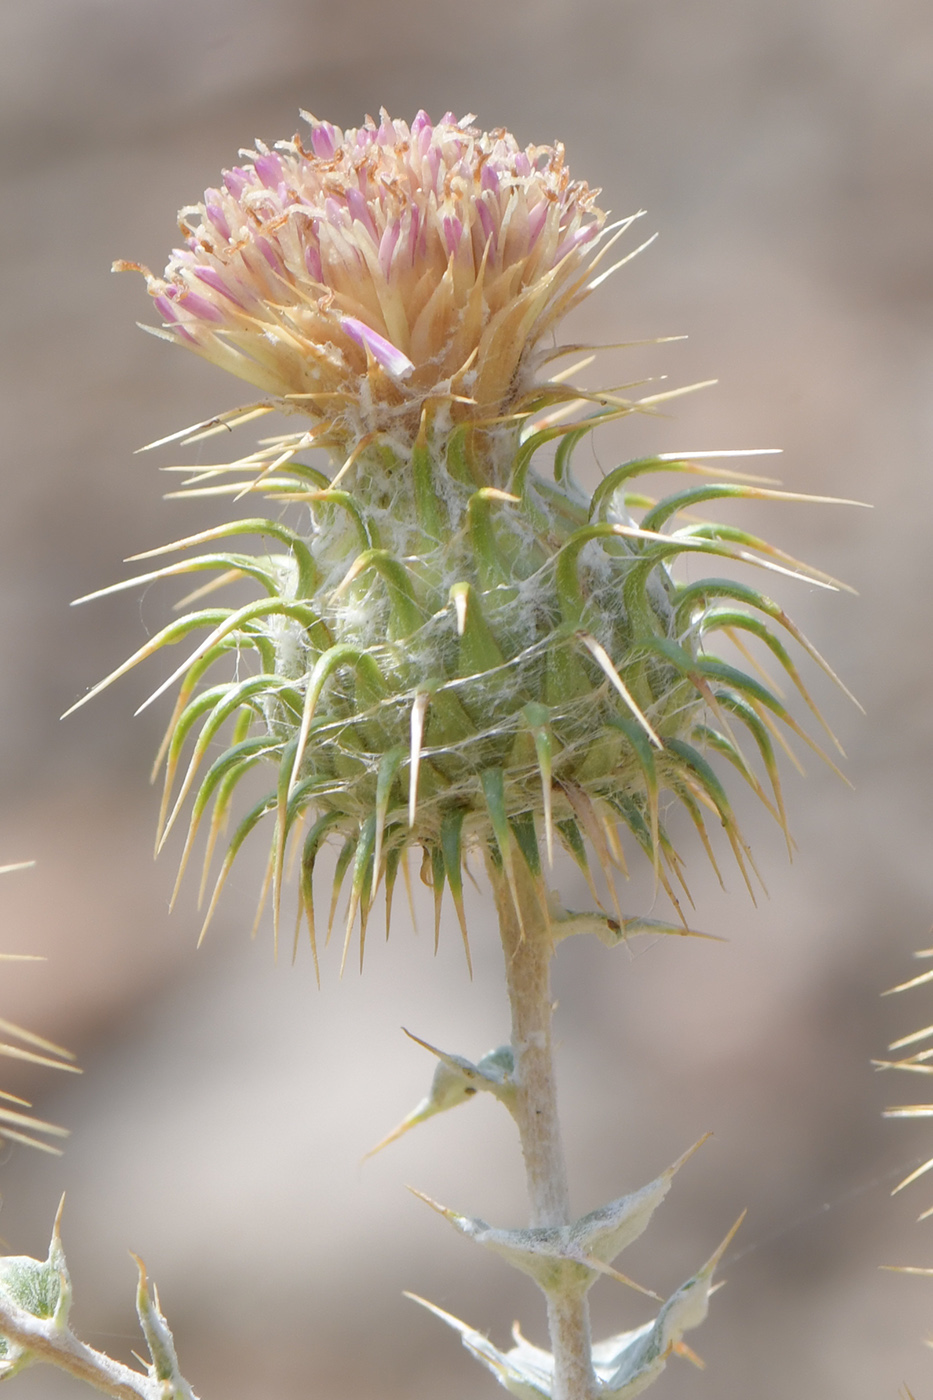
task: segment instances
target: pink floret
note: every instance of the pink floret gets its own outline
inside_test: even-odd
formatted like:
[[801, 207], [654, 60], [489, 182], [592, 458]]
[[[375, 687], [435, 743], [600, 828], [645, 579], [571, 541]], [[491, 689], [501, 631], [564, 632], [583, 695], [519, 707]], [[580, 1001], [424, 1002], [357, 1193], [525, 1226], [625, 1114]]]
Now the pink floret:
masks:
[[282, 165], [278, 156], [274, 153], [260, 154], [254, 162], [256, 172], [265, 187], [276, 191], [283, 179]]
[[381, 366], [396, 378], [406, 378], [415, 367], [408, 358], [385, 338], [354, 317], [343, 317], [341, 324], [344, 331], [358, 344], [369, 351]]

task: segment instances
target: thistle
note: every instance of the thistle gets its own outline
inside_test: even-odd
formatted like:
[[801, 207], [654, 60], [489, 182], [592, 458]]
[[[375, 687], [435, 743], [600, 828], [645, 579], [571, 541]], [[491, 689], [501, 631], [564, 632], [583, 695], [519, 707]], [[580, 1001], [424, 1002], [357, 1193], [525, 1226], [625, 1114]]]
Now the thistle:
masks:
[[[572, 477], [572, 454], [595, 428], [683, 393], [590, 392], [570, 385], [582, 347], [556, 341], [558, 321], [641, 248], [610, 256], [639, 215], [610, 223], [587, 185], [571, 180], [561, 146], [521, 148], [504, 130], [486, 134], [448, 114], [436, 126], [421, 112], [410, 125], [383, 117], [347, 133], [307, 116], [311, 136], [252, 151], [180, 219], [184, 241], [160, 278], [140, 267], [161, 323], [153, 332], [229, 370], [258, 389], [263, 399], [163, 440], [196, 444], [280, 410], [298, 425], [229, 462], [185, 467], [180, 497], [260, 498], [269, 505], [137, 557], [181, 556], [100, 593], [202, 571], [211, 575], [178, 617], [78, 703], [170, 643], [191, 649], [147, 702], [178, 688], [160, 759], [165, 775], [158, 844], [188, 812], [180, 880], [202, 823], [208, 823], [202, 892], [222, 837], [227, 843], [208, 903], [205, 930], [237, 852], [263, 822], [271, 834], [268, 870], [276, 933], [291, 854], [297, 859], [297, 896], [318, 967], [314, 867], [326, 842], [338, 845], [327, 932], [345, 884], [344, 961], [357, 928], [361, 963], [369, 917], [381, 886], [389, 920], [397, 875], [415, 849], [439, 919], [448, 888], [470, 958], [462, 875], [470, 858], [484, 865], [497, 905], [512, 1014], [511, 1042], [475, 1063], [428, 1046], [440, 1063], [430, 1095], [393, 1135], [486, 1089], [515, 1117], [526, 1161], [531, 1227], [505, 1231], [438, 1206], [452, 1225], [536, 1279], [547, 1299], [552, 1351], [544, 1353], [519, 1337], [509, 1353], [435, 1308], [512, 1394], [568, 1400], [634, 1396], [652, 1380], [703, 1316], [719, 1249], [646, 1326], [590, 1348], [587, 1291], [603, 1275], [629, 1283], [612, 1261], [647, 1225], [675, 1172], [574, 1222], [570, 1211], [551, 1064], [549, 962], [557, 941], [592, 931], [612, 946], [639, 932], [691, 935], [679, 901], [690, 892], [664, 813], [683, 806], [718, 874], [707, 818], [721, 828], [750, 892], [757, 874], [717, 764], [737, 770], [789, 837], [775, 753], [786, 728], [832, 762], [800, 726], [748, 650], [757, 640], [823, 725], [788, 648], [792, 641], [834, 680], [828, 665], [774, 600], [733, 576], [735, 562], [832, 589], [839, 584], [744, 530], [702, 518], [706, 503], [727, 499], [812, 500], [711, 462], [737, 453], [661, 454], [617, 466], [589, 497]], [[636, 851], [648, 859], [672, 909], [667, 921], [622, 911], [614, 878]], [[590, 883], [595, 909], [569, 912], [548, 883], [557, 848], [566, 849]], [[264, 774], [266, 793], [225, 834], [241, 783]], [[701, 554], [724, 574], [681, 582], [676, 564]], [[207, 596], [246, 581], [256, 596], [224, 607]]]
[[[65, 1129], [23, 1112], [32, 1108], [30, 1101], [7, 1091], [0, 1092], [0, 1142], [16, 1142], [55, 1155], [60, 1155], [60, 1149], [35, 1134], [60, 1139], [68, 1136]], [[81, 1072], [74, 1063], [75, 1055], [62, 1047], [10, 1021], [0, 1018], [0, 1035], [10, 1038], [0, 1042], [0, 1056], [40, 1066], [75, 1073]], [[41, 956], [25, 954], [0, 953], [0, 962], [42, 961]], [[0, 866], [0, 876], [31, 867], [33, 861]]]
[[[923, 1077], [933, 1074], [933, 1052], [926, 1043], [933, 1037], [933, 1025], [928, 1025], [896, 1040], [888, 1046], [889, 1053], [902, 1052], [898, 1059], [873, 1061], [878, 1070], [894, 1070]], [[933, 1103], [913, 1103], [890, 1107], [884, 1111], [884, 1117], [913, 1120], [933, 1118]], [[928, 986], [933, 979], [933, 970], [927, 970], [889, 989], [884, 996]], [[910, 1171], [893, 1190], [892, 1195], [896, 1195], [926, 1175], [933, 1167], [933, 1156]], [[886, 1266], [897, 1272], [933, 1277], [933, 1268], [914, 1266]], [[933, 948], [915, 951], [915, 958], [926, 959], [933, 957]], [[929, 1219], [933, 1214], [933, 1207], [928, 1207], [918, 1216], [918, 1221]]]
[[[889, 1052], [908, 1051], [896, 1060], [881, 1060], [873, 1062], [879, 1070], [892, 1069], [915, 1075], [926, 1076], [933, 1073], [933, 1051], [922, 1046], [933, 1037], [933, 1026], [929, 1025], [896, 1040], [888, 1046]], [[898, 1105], [885, 1110], [884, 1117], [913, 1119], [933, 1117], [933, 1104]], [[933, 978], [933, 971], [927, 970], [889, 989], [884, 995], [891, 995], [929, 985]], [[897, 1185], [893, 1194], [897, 1194], [933, 1169], [933, 1157], [915, 1169]], [[917, 959], [933, 958], [933, 948], [915, 951]], [[932, 1207], [921, 1214], [920, 1220], [929, 1218], [933, 1211]]]

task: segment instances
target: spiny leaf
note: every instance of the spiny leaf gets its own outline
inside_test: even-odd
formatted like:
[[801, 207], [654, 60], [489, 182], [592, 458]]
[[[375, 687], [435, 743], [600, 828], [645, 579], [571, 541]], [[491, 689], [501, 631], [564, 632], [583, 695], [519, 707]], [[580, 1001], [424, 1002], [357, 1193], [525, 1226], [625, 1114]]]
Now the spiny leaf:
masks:
[[136, 1306], [139, 1319], [152, 1360], [149, 1370], [151, 1378], [160, 1383], [160, 1387], [167, 1400], [197, 1400], [191, 1388], [181, 1375], [172, 1333], [160, 1309], [157, 1291], [153, 1288], [151, 1295], [144, 1262], [137, 1255], [132, 1255], [139, 1272]]
[[[445, 1218], [462, 1234], [496, 1253], [508, 1263], [531, 1277], [549, 1297], [567, 1298], [584, 1295], [601, 1274], [605, 1274], [660, 1302], [658, 1295], [614, 1269], [602, 1255], [605, 1251], [593, 1248], [585, 1230], [584, 1220], [565, 1226], [512, 1230], [495, 1228], [480, 1218], [464, 1216], [440, 1204], [424, 1193], [409, 1187], [413, 1194]], [[628, 1201], [613, 1203], [624, 1208]], [[642, 1226], [647, 1226], [650, 1211]]]

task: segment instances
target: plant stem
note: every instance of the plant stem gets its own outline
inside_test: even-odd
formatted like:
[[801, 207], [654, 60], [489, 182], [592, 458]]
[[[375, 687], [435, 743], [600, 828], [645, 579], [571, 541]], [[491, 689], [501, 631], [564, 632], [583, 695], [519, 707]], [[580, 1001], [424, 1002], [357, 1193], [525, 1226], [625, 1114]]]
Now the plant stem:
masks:
[[5, 1299], [0, 1299], [0, 1334], [10, 1342], [28, 1349], [38, 1361], [49, 1362], [116, 1400], [168, 1400], [179, 1392], [167, 1390], [161, 1381], [133, 1370], [79, 1341], [70, 1330], [56, 1327], [48, 1320], [35, 1317]]
[[[533, 1227], [564, 1226], [571, 1221], [566, 1165], [561, 1139], [551, 1041], [552, 1004], [550, 986], [550, 960], [554, 949], [548, 920], [533, 879], [520, 860], [515, 869], [514, 893], [500, 870], [490, 869], [498, 914], [511, 1012], [516, 1095], [512, 1111], [520, 1133]], [[548, 1322], [554, 1365], [553, 1400], [592, 1400], [596, 1387], [592, 1369], [589, 1318], [586, 1298], [548, 1295]]]

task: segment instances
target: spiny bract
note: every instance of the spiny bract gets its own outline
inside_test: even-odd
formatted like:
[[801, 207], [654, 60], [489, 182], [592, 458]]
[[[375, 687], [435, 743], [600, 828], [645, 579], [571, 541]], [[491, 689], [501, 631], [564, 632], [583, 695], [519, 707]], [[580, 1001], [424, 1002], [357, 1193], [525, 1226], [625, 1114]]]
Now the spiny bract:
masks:
[[[685, 805], [712, 859], [703, 817], [722, 823], [745, 878], [750, 859], [709, 752], [725, 757], [785, 824], [773, 747], [776, 716], [801, 733], [774, 690], [709, 651], [715, 635], [759, 639], [811, 704], [779, 633], [788, 634], [827, 669], [779, 606], [749, 586], [725, 577], [678, 584], [670, 568], [684, 554], [739, 560], [833, 584], [743, 530], [698, 520], [693, 511], [713, 498], [782, 496], [732, 472], [657, 500], [644, 495], [638, 479], [649, 472], [711, 474], [710, 465], [665, 455], [618, 466], [588, 499], [569, 476], [572, 450], [594, 427], [661, 400], [579, 391], [546, 367], [580, 347], [540, 348], [541, 338], [610, 272], [596, 267], [633, 220], [608, 225], [587, 186], [570, 181], [560, 147], [520, 147], [506, 132], [482, 133], [448, 115], [436, 126], [421, 112], [410, 127], [386, 117], [346, 133], [311, 118], [311, 151], [299, 139], [255, 151], [181, 218], [187, 246], [173, 254], [162, 280], [145, 273], [165, 325], [158, 331], [255, 384], [271, 397], [176, 436], [192, 443], [276, 409], [304, 416], [304, 426], [233, 462], [192, 470], [183, 495], [263, 495], [277, 505], [274, 517], [248, 515], [156, 551], [209, 549], [119, 586], [201, 570], [217, 570], [216, 586], [251, 578], [259, 597], [239, 607], [205, 607], [171, 623], [102, 685], [163, 646], [199, 632], [202, 640], [155, 694], [181, 683], [166, 739], [162, 837], [195, 793], [183, 868], [202, 817], [212, 808], [205, 875], [241, 778], [270, 764], [278, 777], [231, 835], [207, 918], [238, 849], [264, 816], [274, 827], [269, 873], [277, 909], [289, 843], [300, 853], [300, 899], [314, 939], [312, 872], [324, 839], [340, 839], [333, 899], [349, 877], [347, 939], [359, 913], [362, 933], [380, 881], [390, 903], [400, 860], [415, 845], [438, 910], [448, 884], [465, 934], [461, 875], [466, 852], [477, 847], [513, 882], [517, 860], [542, 880], [539, 846], [561, 842], [585, 870], [588, 848], [605, 868], [625, 865], [619, 825], [649, 857], [669, 895], [681, 864], [660, 820], [662, 790]], [[747, 730], [764, 766], [770, 796], [739, 749], [735, 724]], [[256, 553], [233, 552], [227, 542], [245, 534], [265, 542]], [[331, 474], [300, 459], [310, 447], [328, 451]], [[555, 443], [545, 476], [535, 465]]]

